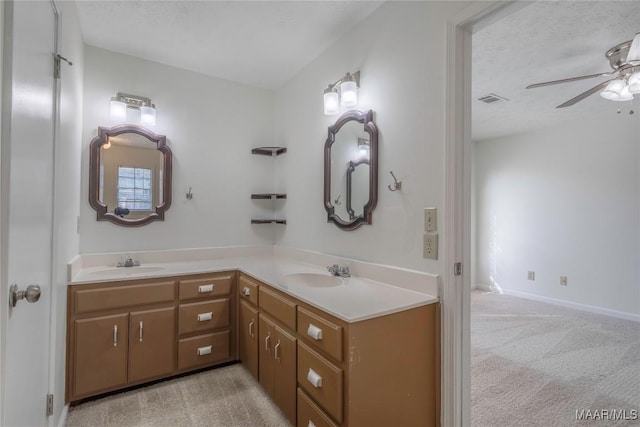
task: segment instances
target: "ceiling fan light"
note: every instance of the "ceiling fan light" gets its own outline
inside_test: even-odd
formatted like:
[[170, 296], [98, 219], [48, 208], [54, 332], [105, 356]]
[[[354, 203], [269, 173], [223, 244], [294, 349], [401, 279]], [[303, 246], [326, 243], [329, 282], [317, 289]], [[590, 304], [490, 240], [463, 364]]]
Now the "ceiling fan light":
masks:
[[632, 62], [636, 62], [640, 63], [640, 32], [636, 33], [633, 40], [628, 53], [627, 56], [626, 62], [630, 63]]
[[610, 100], [619, 100], [622, 91], [626, 85], [624, 80], [612, 80], [600, 94], [604, 98]]
[[625, 85], [621, 91], [617, 99], [614, 100], [619, 101], [626, 101], [633, 100], [633, 94], [631, 93], [628, 85]]
[[635, 94], [639, 94], [640, 92], [640, 72], [638, 72], [631, 75], [628, 80], [628, 84], [630, 93]]

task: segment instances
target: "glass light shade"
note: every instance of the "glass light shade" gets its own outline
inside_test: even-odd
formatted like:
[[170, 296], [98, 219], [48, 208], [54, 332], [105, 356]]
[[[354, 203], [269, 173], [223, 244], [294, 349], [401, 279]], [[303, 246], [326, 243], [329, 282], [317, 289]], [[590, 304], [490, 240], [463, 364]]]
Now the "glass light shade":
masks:
[[126, 121], [126, 113], [127, 107], [125, 103], [121, 101], [116, 98], [112, 98], [110, 104], [110, 116], [111, 120], [118, 121]]
[[106, 145], [105, 143], [102, 147], [102, 149], [106, 150], [110, 149], [112, 144], [110, 140], [111, 139], [108, 139]]
[[140, 106], [140, 112], [141, 114], [140, 121], [142, 125], [155, 126], [156, 122], [156, 109], [152, 106]]
[[625, 84], [624, 80], [612, 80], [600, 94], [604, 98], [610, 100], [620, 100], [621, 92], [625, 88], [626, 84]]
[[640, 72], [638, 72], [631, 75], [628, 80], [629, 89], [630, 93], [635, 94], [639, 94], [640, 92]]
[[345, 81], [340, 84], [340, 94], [341, 104], [344, 106], [355, 106], [357, 103], [357, 86], [355, 81]]
[[640, 62], [640, 32], [635, 34], [634, 38], [630, 47], [627, 57], [626, 62]]
[[630, 91], [628, 85], [625, 85], [621, 91], [618, 98], [613, 100], [618, 101], [626, 101], [633, 100], [633, 95]]
[[325, 91], [324, 96], [324, 115], [335, 115], [339, 113], [339, 97], [337, 92], [333, 91]]

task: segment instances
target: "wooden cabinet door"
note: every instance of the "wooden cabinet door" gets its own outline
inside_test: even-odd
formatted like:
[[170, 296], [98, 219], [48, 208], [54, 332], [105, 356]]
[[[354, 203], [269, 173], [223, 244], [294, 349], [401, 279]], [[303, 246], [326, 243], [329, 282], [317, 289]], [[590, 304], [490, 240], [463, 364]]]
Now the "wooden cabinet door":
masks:
[[259, 381], [262, 386], [269, 396], [273, 398], [274, 394], [275, 367], [274, 360], [274, 354], [275, 328], [275, 324], [263, 315], [259, 314], [259, 340], [258, 344], [259, 348]]
[[248, 303], [244, 301], [240, 301], [239, 320], [239, 346], [240, 360], [253, 376], [258, 380], [258, 355], [259, 333], [258, 311]]
[[75, 398], [108, 390], [126, 385], [127, 379], [128, 329], [128, 313], [84, 319], [74, 320], [74, 336], [73, 389], [72, 393]]
[[274, 362], [275, 366], [274, 371], [275, 377], [273, 398], [278, 407], [280, 408], [292, 425], [296, 424], [296, 388], [297, 374], [296, 367], [297, 351], [296, 338], [276, 325], [274, 348]]
[[135, 382], [170, 375], [175, 369], [176, 360], [175, 307], [156, 309], [130, 313], [129, 375], [128, 376], [129, 382]]

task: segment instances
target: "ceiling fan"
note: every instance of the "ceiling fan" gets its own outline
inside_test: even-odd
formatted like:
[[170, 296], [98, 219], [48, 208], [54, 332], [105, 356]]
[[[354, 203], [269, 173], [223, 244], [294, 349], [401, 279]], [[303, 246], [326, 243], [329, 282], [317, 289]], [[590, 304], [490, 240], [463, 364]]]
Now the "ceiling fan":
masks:
[[603, 89], [600, 95], [606, 99], [616, 101], [622, 101], [633, 100], [635, 95], [640, 93], [640, 32], [637, 32], [632, 40], [623, 42], [613, 47], [607, 51], [605, 55], [609, 61], [613, 71], [532, 84], [525, 88], [529, 89], [565, 83], [599, 77], [614, 77], [605, 81], [584, 92], [556, 107], [561, 108], [569, 107]]

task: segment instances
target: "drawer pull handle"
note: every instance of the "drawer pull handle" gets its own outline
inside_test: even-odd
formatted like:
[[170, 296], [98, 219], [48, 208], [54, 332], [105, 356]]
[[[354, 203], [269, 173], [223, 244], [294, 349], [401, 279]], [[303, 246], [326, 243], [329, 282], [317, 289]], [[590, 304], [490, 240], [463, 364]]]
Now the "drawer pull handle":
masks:
[[310, 337], [315, 340], [322, 340], [323, 336], [322, 329], [321, 329], [316, 326], [312, 324], [309, 324], [307, 331], [307, 335]]
[[321, 388], [322, 386], [322, 377], [312, 369], [310, 368], [308, 372], [307, 377], [308, 382], [316, 388]]
[[308, 427], [316, 427], [316, 426], [310, 419], [307, 426]]
[[249, 324], [249, 333], [250, 337], [255, 338], [254, 329], [254, 323], [255, 325], [254, 319], [251, 319], [251, 322]]
[[198, 288], [198, 292], [201, 293], [208, 293], [213, 291], [214, 287], [214, 285], [213, 284], [210, 284], [206, 285], [200, 285]]
[[265, 351], [270, 354], [269, 343], [271, 336], [270, 338], [270, 333], [266, 336], [265, 341]]
[[200, 313], [197, 315], [197, 319], [199, 322], [211, 320], [212, 318], [212, 312], [209, 312], [205, 313]]
[[117, 347], [118, 341], [118, 326], [116, 325], [114, 325], [113, 330], [113, 346], [116, 347]]
[[143, 321], [140, 321], [139, 324], [139, 342], [143, 342]]
[[279, 349], [281, 344], [279, 339], [277, 343], [274, 347], [274, 359], [278, 361], [278, 363], [280, 362]]
[[211, 354], [212, 352], [212, 345], [208, 345], [210, 346], [201, 347], [197, 349], [197, 352], [198, 356], [202, 356], [204, 355]]
[[249, 287], [243, 287], [242, 291], [242, 295], [246, 296], [250, 296], [251, 291]]

